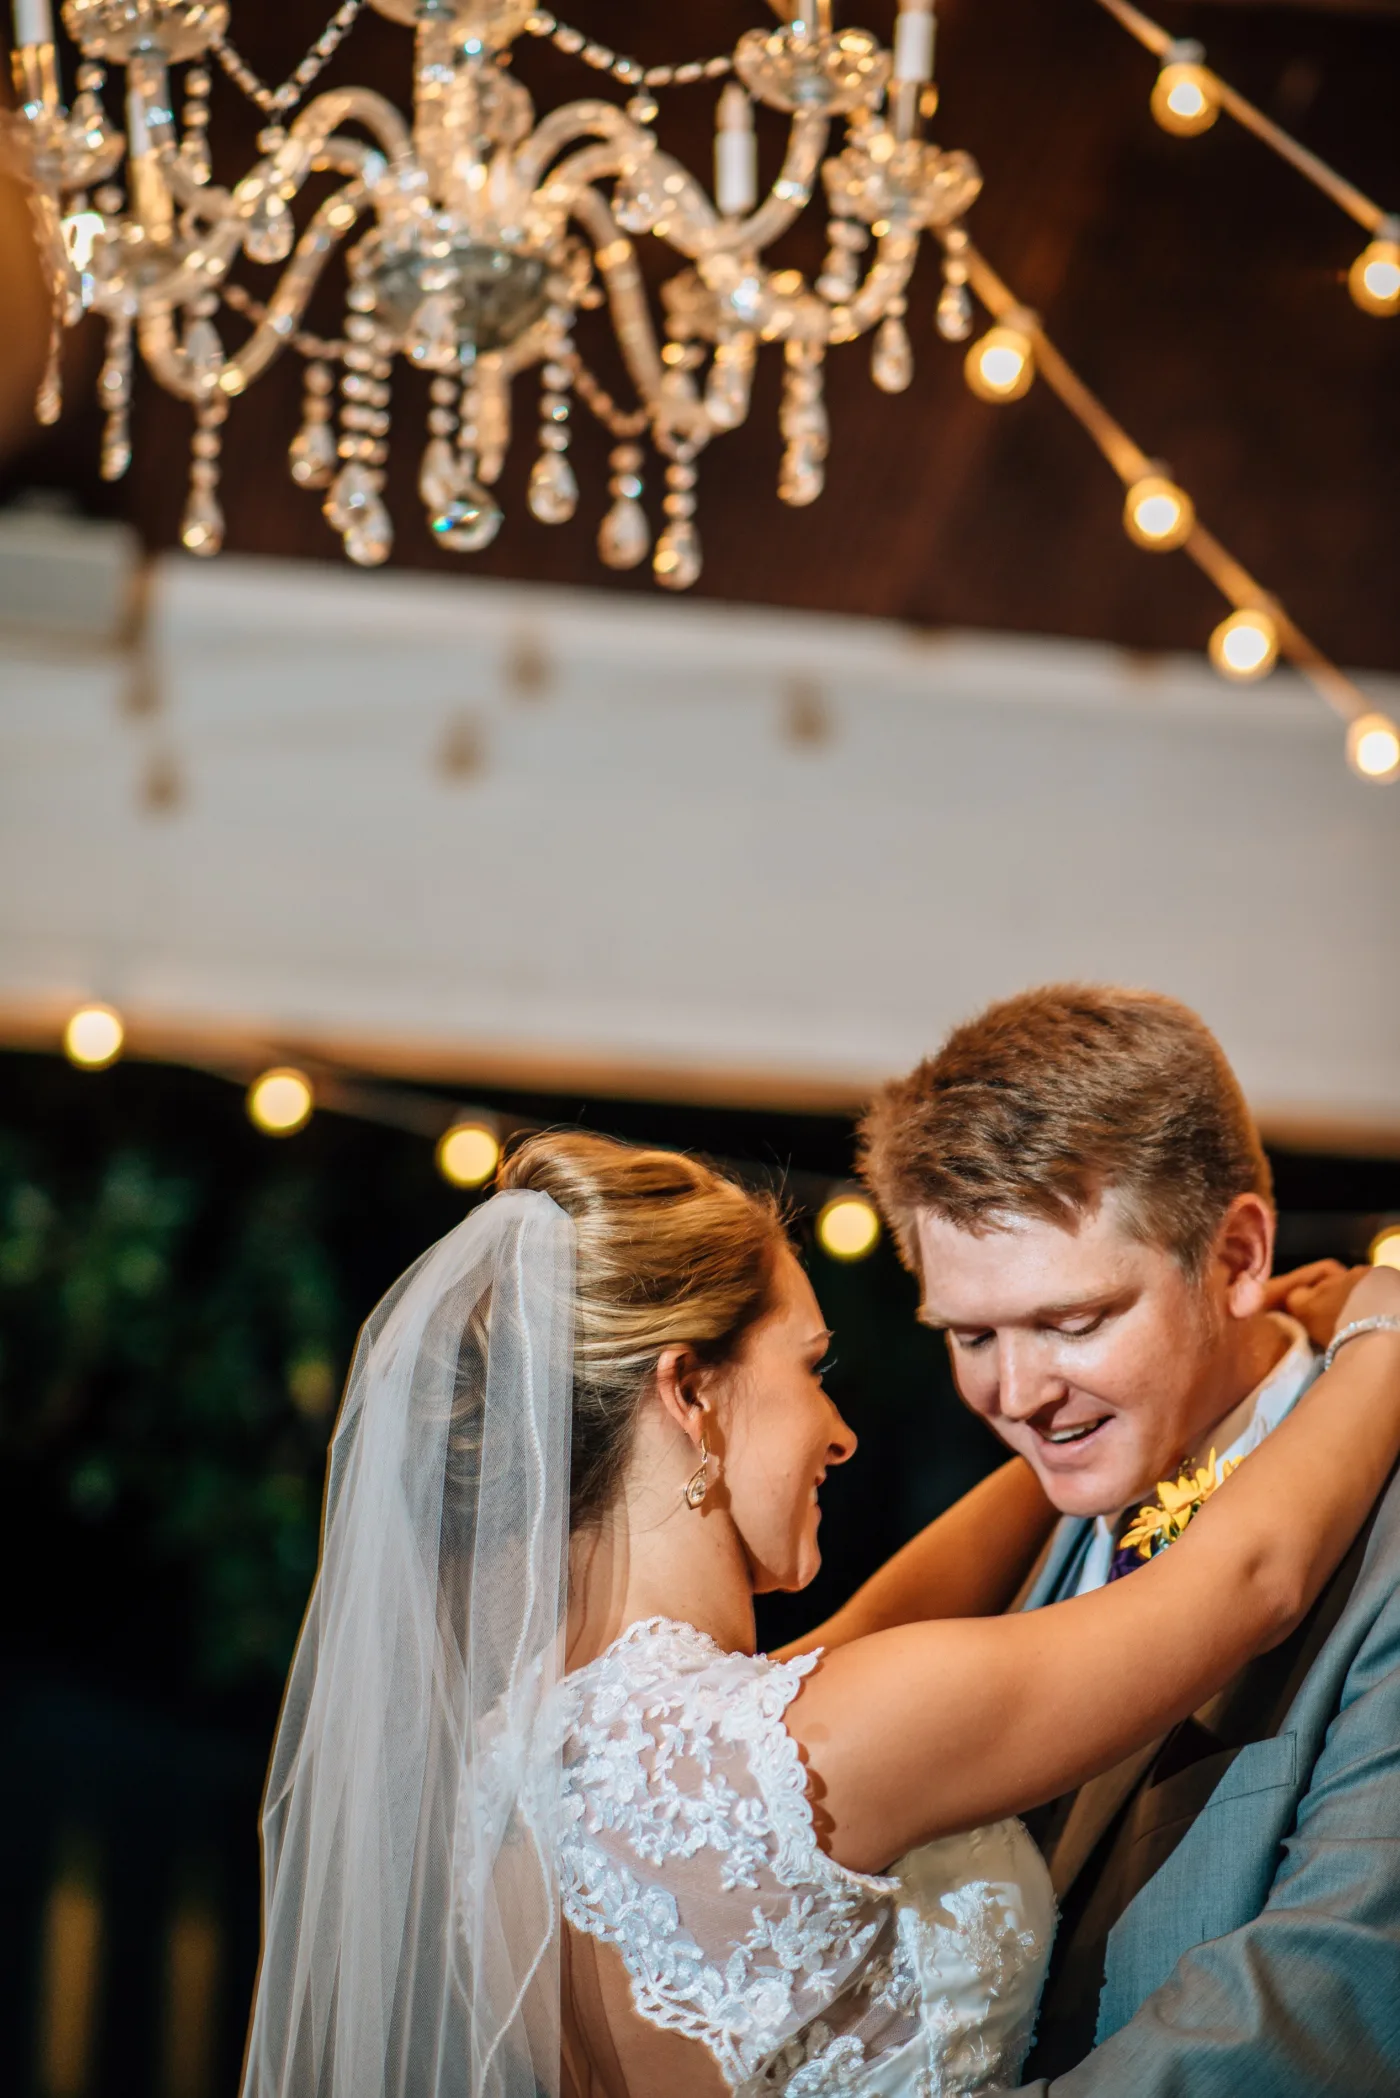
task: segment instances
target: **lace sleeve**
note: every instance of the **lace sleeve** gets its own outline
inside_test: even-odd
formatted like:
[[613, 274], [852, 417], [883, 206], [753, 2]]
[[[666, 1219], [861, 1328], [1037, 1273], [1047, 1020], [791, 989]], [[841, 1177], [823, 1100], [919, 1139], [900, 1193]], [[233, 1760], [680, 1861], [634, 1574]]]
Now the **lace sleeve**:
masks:
[[860, 1969], [869, 1970], [877, 1939], [894, 1931], [892, 1881], [854, 1874], [827, 1857], [816, 1841], [802, 1763], [782, 1716], [818, 1656], [783, 1663], [725, 1652], [691, 1627], [655, 1620], [636, 1627], [565, 1687], [571, 1692], [559, 1850], [562, 1904], [571, 1927], [617, 1946], [628, 1973], [636, 2010], [650, 2023], [704, 2042], [732, 2087], [745, 2083], [829, 2010]]

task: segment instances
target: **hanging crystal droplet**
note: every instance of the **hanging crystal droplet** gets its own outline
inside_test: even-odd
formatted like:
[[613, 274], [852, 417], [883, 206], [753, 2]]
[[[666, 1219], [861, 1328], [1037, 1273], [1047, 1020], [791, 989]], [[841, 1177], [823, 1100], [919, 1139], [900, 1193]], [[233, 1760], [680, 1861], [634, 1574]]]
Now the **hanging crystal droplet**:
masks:
[[805, 506], [817, 500], [824, 488], [824, 468], [820, 449], [811, 441], [799, 438], [788, 445], [783, 457], [778, 486], [780, 500], [793, 507]]
[[291, 477], [296, 484], [305, 488], [327, 487], [336, 471], [337, 449], [335, 433], [329, 421], [306, 421], [293, 439], [288, 452]]
[[568, 522], [573, 516], [578, 501], [578, 486], [573, 470], [564, 454], [547, 450], [539, 456], [532, 470], [528, 493], [529, 507], [536, 518], [547, 524], [556, 525]]
[[913, 373], [912, 349], [903, 320], [889, 316], [882, 323], [876, 335], [872, 352], [871, 375], [876, 386], [888, 393], [898, 393], [907, 389], [911, 382]]
[[418, 480], [418, 493], [429, 512], [441, 511], [456, 498], [463, 479], [463, 471], [453, 447], [442, 437], [429, 439], [422, 456]]
[[374, 493], [360, 510], [344, 536], [345, 552], [356, 565], [373, 566], [382, 564], [392, 551], [393, 539], [392, 523], [386, 507], [378, 495]]
[[602, 520], [598, 536], [598, 551], [605, 564], [618, 570], [634, 568], [645, 558], [651, 543], [650, 525], [642, 505], [633, 498], [620, 496], [614, 502]]
[[670, 521], [657, 542], [653, 558], [653, 571], [658, 583], [671, 590], [683, 590], [692, 587], [702, 572], [702, 559], [699, 537], [694, 525], [688, 518]]
[[[95, 181], [115, 163], [120, 151], [121, 142], [110, 123], [100, 97], [89, 89], [79, 93], [73, 101], [68, 127], [69, 142], [76, 156], [88, 163], [87, 181]], [[92, 171], [92, 163], [102, 163], [97, 174]]]
[[329, 488], [323, 507], [323, 514], [335, 530], [345, 534], [354, 524], [357, 517], [377, 493], [370, 471], [362, 462], [352, 461], [341, 468]]
[[946, 283], [942, 291], [936, 308], [936, 326], [943, 339], [953, 342], [963, 341], [970, 335], [973, 324], [973, 309], [971, 297], [965, 285]]
[[458, 306], [455, 296], [445, 293], [433, 293], [423, 299], [415, 312], [405, 339], [405, 350], [412, 363], [428, 369], [444, 371], [456, 366], [459, 354], [457, 323]]
[[215, 385], [223, 360], [222, 345], [216, 329], [209, 319], [196, 317], [188, 320], [184, 334], [184, 351], [189, 361], [191, 378], [200, 389], [207, 392]]
[[285, 260], [290, 253], [294, 242], [294, 222], [286, 201], [276, 189], [268, 189], [259, 200], [249, 217], [243, 236], [244, 252], [255, 263], [276, 264]]
[[52, 425], [58, 421], [62, 412], [61, 343], [61, 329], [56, 314], [51, 324], [47, 362], [36, 394], [35, 409], [36, 418], [42, 425]]
[[460, 482], [459, 492], [429, 519], [430, 529], [437, 542], [454, 551], [470, 553], [482, 550], [492, 542], [499, 531], [503, 515], [501, 508], [487, 492], [469, 479]]
[[187, 552], [202, 557], [209, 557], [217, 554], [222, 546], [225, 526], [222, 510], [211, 488], [195, 486], [191, 488], [181, 525], [181, 541]]

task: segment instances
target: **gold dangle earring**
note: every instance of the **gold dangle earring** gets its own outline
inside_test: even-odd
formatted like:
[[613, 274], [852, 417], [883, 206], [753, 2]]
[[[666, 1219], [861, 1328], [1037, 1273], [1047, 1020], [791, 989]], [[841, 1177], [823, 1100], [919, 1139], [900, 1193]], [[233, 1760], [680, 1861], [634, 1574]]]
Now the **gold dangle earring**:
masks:
[[709, 1452], [703, 1431], [699, 1446], [701, 1461], [699, 1467], [689, 1479], [683, 1491], [684, 1500], [690, 1508], [699, 1508], [706, 1496], [709, 1484], [708, 1475]]

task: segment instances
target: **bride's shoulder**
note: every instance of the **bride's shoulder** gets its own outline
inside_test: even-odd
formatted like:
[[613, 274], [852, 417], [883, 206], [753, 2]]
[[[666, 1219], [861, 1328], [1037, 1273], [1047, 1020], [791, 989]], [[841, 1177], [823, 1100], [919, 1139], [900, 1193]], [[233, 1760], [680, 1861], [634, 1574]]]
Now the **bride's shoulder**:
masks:
[[612, 1731], [645, 1721], [662, 1722], [669, 1734], [708, 1735], [719, 1741], [740, 1739], [745, 1731], [767, 1731], [782, 1715], [821, 1656], [817, 1652], [780, 1662], [763, 1655], [727, 1650], [693, 1624], [654, 1616], [631, 1625], [595, 1659], [566, 1677], [561, 1685], [561, 1715], [569, 1732]]
[[574, 1825], [624, 1836], [636, 1852], [653, 1860], [713, 1848], [726, 1852], [727, 1875], [751, 1886], [755, 1868], [766, 1863], [788, 1885], [799, 1878], [852, 1880], [818, 1851], [801, 1756], [782, 1716], [819, 1656], [812, 1654], [785, 1661], [726, 1650], [692, 1625], [655, 1617], [630, 1627], [609, 1649], [560, 1684], [565, 1796]]

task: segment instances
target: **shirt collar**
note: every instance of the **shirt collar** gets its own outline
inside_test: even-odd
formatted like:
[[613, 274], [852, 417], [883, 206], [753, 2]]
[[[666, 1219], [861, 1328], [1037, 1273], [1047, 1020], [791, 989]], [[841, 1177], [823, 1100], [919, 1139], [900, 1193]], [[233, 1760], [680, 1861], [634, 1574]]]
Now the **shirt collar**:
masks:
[[[1284, 1354], [1254, 1389], [1218, 1424], [1195, 1459], [1202, 1464], [1213, 1448], [1218, 1463], [1228, 1458], [1238, 1460], [1251, 1453], [1291, 1410], [1317, 1375], [1321, 1363], [1300, 1323], [1283, 1312], [1267, 1314], [1289, 1341]], [[1107, 1578], [1125, 1511], [1094, 1518], [1093, 1534], [1077, 1593], [1102, 1585]]]

